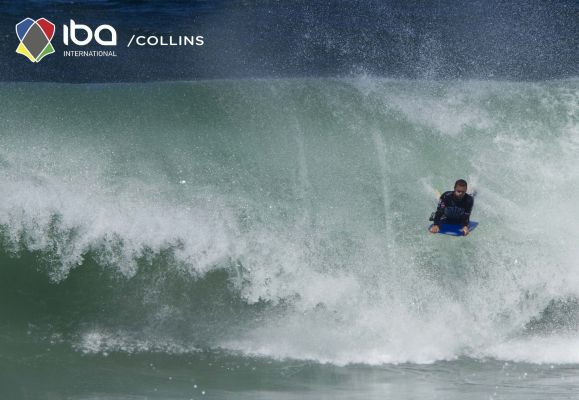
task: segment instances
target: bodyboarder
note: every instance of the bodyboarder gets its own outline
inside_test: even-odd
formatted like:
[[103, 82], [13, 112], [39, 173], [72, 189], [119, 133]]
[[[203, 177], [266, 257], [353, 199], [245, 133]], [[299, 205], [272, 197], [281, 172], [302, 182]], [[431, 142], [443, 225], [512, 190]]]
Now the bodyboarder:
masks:
[[474, 203], [473, 195], [467, 194], [467, 182], [462, 179], [455, 181], [454, 190], [443, 193], [440, 197], [437, 209], [432, 218], [433, 224], [430, 229], [431, 233], [439, 233], [441, 223], [458, 224], [463, 226], [461, 230], [465, 236], [469, 234], [469, 227], [470, 217]]

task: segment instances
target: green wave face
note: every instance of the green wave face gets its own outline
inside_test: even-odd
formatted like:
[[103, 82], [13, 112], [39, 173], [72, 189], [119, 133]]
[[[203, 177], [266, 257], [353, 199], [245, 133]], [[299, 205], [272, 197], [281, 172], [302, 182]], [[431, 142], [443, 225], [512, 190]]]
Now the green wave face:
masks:
[[[5, 104], [0, 111], [0, 286], [0, 320], [9, 344], [54, 340], [80, 353], [141, 352], [186, 353], [205, 348], [344, 364], [351, 363], [428, 362], [461, 356], [553, 362], [574, 360], [549, 360], [549, 338], [559, 338], [573, 330], [578, 292], [577, 216], [579, 149], [578, 80], [529, 83], [472, 81], [440, 82], [385, 80], [363, 77], [327, 80], [273, 80], [104, 85], [2, 84], [0, 94]], [[457, 178], [465, 178], [477, 195], [472, 218], [481, 224], [467, 239], [427, 234], [428, 217], [435, 206], [435, 190], [449, 190]], [[545, 353], [532, 350], [538, 335], [546, 336]]]

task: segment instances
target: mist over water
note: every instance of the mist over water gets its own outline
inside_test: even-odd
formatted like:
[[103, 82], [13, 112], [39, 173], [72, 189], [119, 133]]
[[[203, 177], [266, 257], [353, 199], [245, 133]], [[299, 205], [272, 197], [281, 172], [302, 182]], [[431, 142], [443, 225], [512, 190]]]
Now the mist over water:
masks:
[[[362, 76], [351, 79], [263, 80], [104, 85], [1, 85], [0, 96], [7, 101], [0, 114], [0, 203], [2, 320], [11, 341], [54, 341], [83, 354], [135, 353], [192, 354], [205, 349], [219, 349], [231, 354], [268, 356], [338, 364], [429, 363], [463, 357], [537, 363], [578, 363], [579, 275], [575, 202], [579, 167], [579, 85], [576, 79], [537, 83], [473, 81], [432, 82], [383, 79]], [[427, 219], [436, 204], [435, 190], [448, 190], [457, 178], [465, 178], [477, 194], [472, 218], [481, 224], [467, 239], [426, 234]]]
[[[6, 82], [143, 82], [176, 80], [320, 77], [350, 76], [365, 73], [383, 77], [434, 80], [448, 79], [543, 80], [574, 78], [579, 72], [577, 58], [579, 27], [577, 21], [578, 3], [573, 0], [559, 0], [542, 3], [519, 0], [456, 1], [446, 0], [431, 2], [388, 0], [359, 0], [346, 3], [297, 0], [291, 2], [178, 1], [148, 3], [111, 0], [87, 0], [80, 2], [40, 0], [25, 3], [0, 0], [3, 11], [0, 20], [0, 54], [6, 55], [0, 61], [0, 80]], [[53, 44], [57, 52], [38, 68], [13, 55], [17, 44], [13, 26], [23, 19], [34, 15], [46, 17], [57, 26]], [[71, 20], [93, 27], [108, 23], [117, 30], [118, 47], [102, 48], [94, 43], [88, 47], [93, 50], [114, 50], [118, 57], [94, 57], [86, 59], [62, 56], [64, 50], [82, 50], [74, 46], [64, 46], [61, 28]], [[156, 37], [181, 36], [202, 35], [204, 46], [127, 46], [132, 36], [144, 34]]]

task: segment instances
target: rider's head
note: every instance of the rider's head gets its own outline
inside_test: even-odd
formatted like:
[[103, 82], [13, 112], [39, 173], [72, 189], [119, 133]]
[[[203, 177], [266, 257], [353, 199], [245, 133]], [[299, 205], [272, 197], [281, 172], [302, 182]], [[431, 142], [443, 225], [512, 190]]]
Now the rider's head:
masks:
[[466, 194], [467, 188], [467, 183], [464, 179], [460, 179], [455, 182], [454, 189], [454, 196], [460, 199]]

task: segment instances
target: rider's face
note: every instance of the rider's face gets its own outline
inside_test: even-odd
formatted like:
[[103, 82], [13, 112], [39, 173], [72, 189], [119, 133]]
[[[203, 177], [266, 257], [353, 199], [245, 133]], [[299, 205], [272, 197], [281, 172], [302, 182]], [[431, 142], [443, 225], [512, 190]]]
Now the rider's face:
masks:
[[460, 199], [465, 195], [466, 191], [467, 188], [462, 186], [456, 186], [454, 190], [454, 196]]

